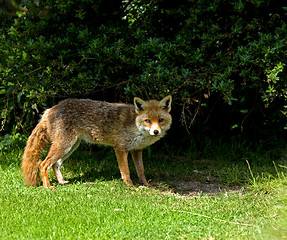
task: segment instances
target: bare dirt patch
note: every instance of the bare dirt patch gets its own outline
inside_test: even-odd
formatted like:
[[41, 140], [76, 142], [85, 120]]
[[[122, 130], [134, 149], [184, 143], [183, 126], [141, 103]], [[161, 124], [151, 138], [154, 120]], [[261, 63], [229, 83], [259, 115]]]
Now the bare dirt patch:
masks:
[[242, 194], [244, 189], [243, 190], [243, 186], [223, 186], [220, 184], [215, 182], [213, 183], [206, 183], [194, 180], [187, 181], [183, 181], [177, 180], [172, 182], [172, 186], [168, 185], [164, 182], [155, 184], [155, 188], [159, 189], [163, 194], [174, 194], [185, 197], [191, 197], [207, 195], [227, 195], [230, 193], [237, 193]]
[[215, 195], [224, 193], [229, 192], [241, 192], [243, 187], [239, 186], [227, 187], [221, 185], [217, 183], [205, 183], [197, 181], [189, 181], [187, 182], [179, 181], [175, 183], [175, 192], [185, 195], [193, 196], [197, 196], [198, 194], [211, 195]]

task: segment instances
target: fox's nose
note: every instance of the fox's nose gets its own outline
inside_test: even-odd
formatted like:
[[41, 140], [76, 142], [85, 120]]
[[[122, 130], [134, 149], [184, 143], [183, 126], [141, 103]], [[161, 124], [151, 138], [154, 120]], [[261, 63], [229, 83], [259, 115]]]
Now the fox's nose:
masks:
[[159, 131], [158, 130], [154, 130], [154, 135], [158, 135], [159, 133]]

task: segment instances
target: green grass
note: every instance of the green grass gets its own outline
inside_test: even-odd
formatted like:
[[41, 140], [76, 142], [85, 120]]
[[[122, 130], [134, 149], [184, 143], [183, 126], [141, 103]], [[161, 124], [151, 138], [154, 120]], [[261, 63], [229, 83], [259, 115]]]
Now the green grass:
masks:
[[[57, 190], [47, 190], [42, 187], [25, 187], [20, 171], [21, 156], [23, 152], [21, 147], [14, 146], [13, 149], [2, 150], [0, 154], [0, 239], [281, 239], [287, 236], [287, 183], [286, 170], [278, 165], [286, 166], [286, 155], [280, 154], [276, 157], [264, 154], [255, 153], [239, 158], [233, 154], [229, 158], [224, 152], [210, 155], [204, 158], [193, 153], [174, 156], [170, 154], [156, 153], [156, 146], [145, 151], [145, 162], [147, 179], [152, 179], [153, 188], [128, 188], [122, 183], [114, 154], [109, 148], [96, 148], [96, 152], [85, 149], [78, 150], [64, 163], [63, 174], [71, 183], [64, 186], [58, 186]], [[192, 189], [180, 189], [177, 182], [193, 182], [200, 182], [208, 185], [215, 182], [222, 187], [237, 187], [241, 191], [225, 191], [221, 193], [208, 195], [200, 191], [195, 195], [189, 194]], [[137, 180], [134, 168], [131, 163], [132, 179]], [[53, 174], [51, 174], [52, 183], [56, 184]], [[246, 164], [247, 159], [251, 168]]]

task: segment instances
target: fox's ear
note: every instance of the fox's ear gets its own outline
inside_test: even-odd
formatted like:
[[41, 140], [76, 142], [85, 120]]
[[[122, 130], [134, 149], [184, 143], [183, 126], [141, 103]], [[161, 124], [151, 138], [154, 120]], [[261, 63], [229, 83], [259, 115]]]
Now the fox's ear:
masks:
[[171, 105], [172, 99], [171, 95], [168, 95], [159, 102], [159, 106], [163, 108], [162, 109], [168, 112], [172, 111], [171, 110]]
[[135, 97], [134, 100], [135, 110], [137, 114], [138, 114], [143, 111], [144, 111], [147, 105], [147, 103], [143, 100], [137, 97]]

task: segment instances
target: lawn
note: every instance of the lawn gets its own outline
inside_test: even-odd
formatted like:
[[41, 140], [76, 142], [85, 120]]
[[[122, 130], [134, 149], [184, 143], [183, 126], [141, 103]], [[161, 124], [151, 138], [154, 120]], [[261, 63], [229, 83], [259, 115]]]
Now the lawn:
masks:
[[[83, 147], [75, 152], [63, 165], [63, 174], [71, 182], [63, 186], [56, 185], [54, 175], [50, 174], [52, 183], [57, 186], [57, 190], [47, 190], [42, 187], [26, 187], [23, 182], [20, 168], [23, 145], [19, 144], [8, 148], [3, 147], [0, 156], [0, 233], [1, 239], [282, 239], [287, 238], [287, 185], [286, 156], [282, 152], [269, 154], [250, 153], [235, 161], [237, 157], [233, 151], [228, 155], [223, 151], [209, 155], [204, 158], [201, 154], [193, 152], [183, 154], [175, 153], [175, 156], [156, 151], [157, 145], [146, 150], [144, 154], [147, 178], [151, 180], [151, 187], [130, 188], [125, 186], [121, 180], [115, 157], [110, 148], [96, 147]], [[132, 179], [137, 180], [135, 170], [131, 163]]]

